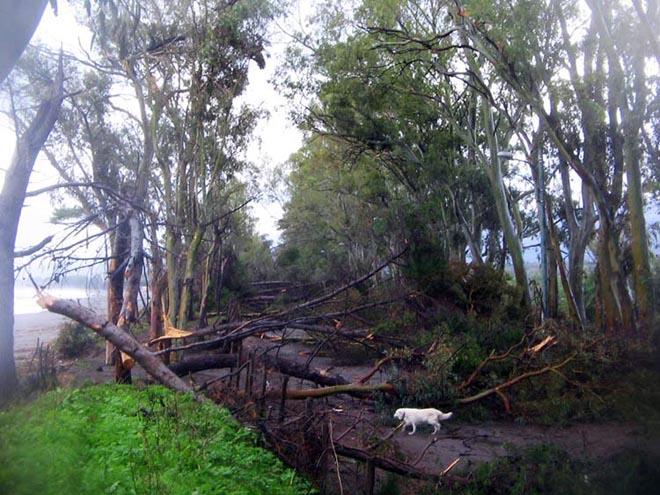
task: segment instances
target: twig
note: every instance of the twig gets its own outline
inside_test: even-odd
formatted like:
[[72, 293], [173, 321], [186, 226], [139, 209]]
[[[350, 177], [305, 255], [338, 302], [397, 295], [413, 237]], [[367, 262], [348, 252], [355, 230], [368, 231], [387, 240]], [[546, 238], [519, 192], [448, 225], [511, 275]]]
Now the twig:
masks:
[[410, 465], [415, 466], [416, 466], [430, 447], [437, 442], [438, 438], [437, 436], [433, 436], [433, 437], [430, 442], [427, 443], [427, 444], [418, 456], [415, 461]]
[[371, 445], [366, 447], [368, 449], [366, 450], [371, 450], [377, 447], [384, 442], [388, 440], [400, 429], [406, 424], [403, 421], [384, 437], [379, 439], [377, 442]]
[[365, 375], [357, 380], [357, 384], [358, 383], [364, 384], [366, 382], [381, 369], [384, 365], [389, 363], [393, 359], [390, 355], [378, 361], [372, 370], [371, 370]]
[[343, 486], [341, 478], [338, 458], [333, 439], [333, 434], [332, 421], [329, 421], [329, 438], [335, 461], [337, 476], [339, 484], [340, 491], [340, 495], [343, 495]]
[[339, 442], [352, 430], [353, 430], [362, 419], [362, 416], [364, 412], [364, 408], [362, 409], [361, 409], [357, 419], [341, 434], [334, 440], [338, 442]]
[[457, 458], [451, 463], [441, 472], [441, 476], [445, 476], [448, 472], [456, 466], [460, 460], [460, 456], [459, 458]]

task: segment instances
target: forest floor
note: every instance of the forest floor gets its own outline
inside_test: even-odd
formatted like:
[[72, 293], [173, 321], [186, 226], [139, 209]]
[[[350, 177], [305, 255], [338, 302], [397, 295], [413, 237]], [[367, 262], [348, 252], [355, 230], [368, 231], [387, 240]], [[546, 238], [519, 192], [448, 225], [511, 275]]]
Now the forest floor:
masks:
[[[570, 424], [562, 426], [546, 426], [503, 420], [477, 423], [461, 420], [461, 410], [455, 410], [454, 418], [444, 423], [439, 433], [434, 438], [429, 427], [420, 427], [415, 435], [399, 430], [390, 436], [397, 423], [390, 417], [398, 405], [340, 395], [330, 397], [314, 401], [314, 414], [323, 415], [324, 420], [332, 423], [335, 438], [341, 437], [342, 445], [361, 449], [387, 438], [379, 449], [380, 453], [429, 474], [438, 474], [456, 459], [461, 459], [451, 472], [459, 474], [471, 471], [477, 465], [507, 456], [514, 450], [545, 444], [555, 445], [568, 453], [572, 458], [596, 461], [608, 459], [631, 448], [660, 455], [660, 439], [650, 437], [642, 426], [615, 422]], [[303, 364], [308, 364], [310, 368], [342, 376], [350, 381], [365, 375], [373, 364], [346, 364], [346, 355], [341, 359], [327, 355], [314, 355], [315, 346], [300, 340], [294, 340], [284, 345], [273, 339], [250, 337], [243, 342], [243, 353], [254, 355], [267, 350], [276, 351], [280, 357]], [[60, 383], [66, 387], [113, 381], [113, 368], [103, 364], [104, 351], [100, 346], [75, 360], [60, 361], [58, 365]], [[269, 399], [266, 407], [268, 420], [276, 425], [280, 414], [278, 394], [282, 386], [283, 375], [270, 369], [266, 377]], [[283, 420], [285, 425], [299, 421], [305, 409], [305, 401], [287, 400]], [[193, 378], [197, 384], [228, 374], [228, 369], [197, 372]], [[288, 383], [289, 389], [313, 388], [314, 384], [292, 377]], [[388, 380], [388, 372], [378, 372], [370, 379], [369, 383], [379, 383]], [[147, 377], [142, 370], [136, 368], [133, 372], [134, 382], [146, 381]], [[254, 398], [258, 393], [261, 383], [258, 378], [253, 385]], [[356, 480], [362, 476], [358, 464], [353, 462]], [[244, 381], [240, 381], [238, 389], [244, 391]], [[343, 475], [350, 476], [350, 469]]]

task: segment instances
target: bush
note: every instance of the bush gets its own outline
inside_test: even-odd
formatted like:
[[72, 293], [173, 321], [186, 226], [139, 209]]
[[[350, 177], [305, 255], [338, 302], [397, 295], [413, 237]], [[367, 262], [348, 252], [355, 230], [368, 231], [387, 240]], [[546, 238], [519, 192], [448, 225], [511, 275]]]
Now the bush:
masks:
[[60, 328], [58, 336], [54, 344], [55, 351], [63, 358], [75, 358], [81, 356], [84, 352], [93, 347], [99, 340], [91, 330], [79, 323], [75, 322], [65, 322]]
[[50, 392], [33, 403], [0, 414], [0, 492], [13, 495], [50, 494], [172, 494], [288, 494], [307, 493], [308, 485], [292, 470], [286, 469], [273, 454], [256, 446], [256, 437], [232, 418], [228, 411], [209, 403], [197, 403], [191, 396], [174, 393], [161, 387], [151, 387], [141, 390], [126, 386], [106, 385], [69, 391]]
[[520, 452], [513, 452], [510, 456], [489, 464], [483, 464], [477, 468], [470, 482], [466, 485], [440, 492], [459, 495], [536, 494], [588, 495], [597, 494], [648, 494], [657, 493], [657, 487], [660, 480], [660, 470], [658, 460], [646, 453], [634, 451], [625, 452], [606, 462], [586, 462], [573, 460], [569, 454], [556, 447], [547, 445], [539, 445]]

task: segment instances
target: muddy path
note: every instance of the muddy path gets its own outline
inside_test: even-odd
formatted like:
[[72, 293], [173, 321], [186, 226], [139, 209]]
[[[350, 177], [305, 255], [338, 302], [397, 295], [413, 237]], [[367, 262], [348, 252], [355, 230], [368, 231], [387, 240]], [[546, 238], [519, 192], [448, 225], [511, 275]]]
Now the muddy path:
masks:
[[[445, 423], [435, 438], [430, 427], [418, 428], [416, 434], [411, 435], [401, 430], [391, 434], [397, 423], [390, 416], [399, 405], [393, 400], [390, 404], [341, 395], [319, 400], [318, 411], [332, 421], [334, 430], [344, 445], [363, 449], [378, 444], [377, 451], [431, 474], [437, 474], [456, 459], [460, 459], [453, 472], [471, 471], [478, 463], [489, 462], [508, 455], [516, 448], [523, 449], [542, 444], [552, 444], [567, 452], [573, 458], [597, 460], [609, 458], [629, 448], [648, 449], [660, 453], [660, 439], [649, 437], [641, 426], [613, 422], [577, 424], [565, 426], [544, 426], [506, 421], [490, 421], [476, 424], [461, 420], [461, 410], [454, 411], [455, 417]], [[331, 351], [320, 353], [315, 345], [299, 339], [283, 344], [266, 339], [250, 338], [243, 343], [243, 351], [255, 355], [268, 350], [285, 359], [308, 365], [312, 369], [340, 375], [351, 382], [367, 374], [374, 363], [355, 365], [342, 364], [346, 357], [340, 354], [333, 357]], [[294, 417], [303, 410], [303, 401], [288, 400], [286, 404], [286, 417]], [[271, 372], [268, 377], [268, 388], [276, 392], [282, 385], [282, 374]], [[296, 378], [288, 380], [288, 388], [313, 388], [315, 384]], [[373, 384], [388, 381], [388, 371], [376, 373], [368, 382]]]
[[[349, 381], [355, 381], [371, 370], [374, 363], [347, 364], [347, 356], [332, 349], [319, 350], [315, 342], [299, 340], [303, 335], [289, 334], [298, 338], [284, 343], [273, 334], [265, 338], [249, 337], [243, 341], [242, 356], [253, 356], [256, 362], [251, 377], [246, 383], [247, 372], [237, 374], [235, 369], [206, 370], [190, 376], [197, 386], [213, 379], [222, 389], [223, 404], [228, 405], [239, 419], [255, 429], [264, 424], [274, 430], [284, 427], [302, 430], [312, 415], [320, 423], [332, 423], [333, 438], [346, 447], [367, 450], [375, 455], [391, 459], [431, 475], [437, 475], [455, 460], [460, 459], [451, 472], [461, 475], [471, 472], [479, 463], [490, 462], [512, 454], [514, 448], [526, 448], [542, 444], [552, 444], [567, 452], [572, 458], [598, 460], [605, 460], [629, 448], [648, 450], [660, 454], [660, 440], [649, 436], [640, 426], [620, 423], [577, 424], [566, 426], [543, 426], [506, 421], [471, 422], [461, 419], [461, 410], [456, 410], [454, 418], [444, 423], [439, 433], [433, 437], [431, 427], [420, 427], [413, 436], [401, 430], [393, 432], [397, 423], [392, 417], [393, 411], [400, 406], [395, 399], [389, 402], [338, 395], [316, 400], [281, 400], [281, 389], [285, 376], [273, 369], [266, 369], [258, 363], [258, 355], [267, 351], [287, 360], [309, 365], [311, 369], [343, 376]], [[112, 382], [113, 369], [103, 365], [104, 354], [100, 348], [83, 358], [62, 364], [60, 379], [65, 386], [78, 386], [82, 384]], [[347, 476], [363, 477], [363, 463], [338, 457]], [[315, 384], [292, 376], [287, 381], [288, 389], [315, 388]], [[390, 372], [386, 370], [375, 374], [368, 383], [387, 382]], [[151, 381], [137, 366], [132, 372], [135, 383]], [[267, 397], [259, 412], [255, 406], [258, 402], [264, 386]], [[334, 461], [326, 459], [325, 471], [332, 477]]]

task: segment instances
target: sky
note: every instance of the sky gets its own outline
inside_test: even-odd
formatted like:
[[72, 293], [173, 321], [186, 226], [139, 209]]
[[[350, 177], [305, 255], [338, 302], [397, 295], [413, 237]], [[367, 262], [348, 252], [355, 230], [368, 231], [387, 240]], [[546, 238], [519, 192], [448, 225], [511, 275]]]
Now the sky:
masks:
[[[278, 94], [270, 80], [275, 77], [275, 72], [284, 55], [284, 48], [289, 38], [275, 25], [271, 37], [271, 45], [267, 48], [266, 69], [262, 71], [252, 62], [249, 75], [249, 86], [242, 97], [243, 101], [268, 111], [269, 117], [258, 125], [253, 143], [247, 152], [248, 159], [258, 167], [264, 179], [268, 178], [275, 167], [285, 162], [302, 144], [302, 133], [287, 119], [290, 111], [288, 100]], [[80, 45], [89, 46], [90, 34], [77, 24], [72, 7], [69, 2], [59, 2], [59, 12], [56, 17], [51, 8], [47, 7], [33, 40], [45, 42], [56, 48], [61, 45], [66, 52], [77, 52]], [[51, 200], [46, 194], [37, 197], [29, 198], [23, 211], [16, 246], [20, 250], [33, 245], [62, 228], [49, 223], [52, 210]], [[253, 204], [252, 209], [257, 231], [277, 243], [279, 236], [277, 222], [282, 215], [282, 205], [268, 200], [265, 195], [261, 200]], [[10, 120], [0, 116], [0, 149], [4, 151], [0, 156], [0, 185], [4, 179], [3, 172], [10, 162], [15, 140], [14, 132]], [[35, 166], [28, 191], [56, 183], [58, 175], [41, 155]], [[289, 25], [300, 26], [304, 18], [310, 14], [313, 2], [303, 0], [298, 3], [295, 16], [284, 21], [284, 30], [289, 30]], [[659, 221], [658, 208], [652, 206], [647, 211], [647, 222], [650, 224]], [[534, 263], [537, 257], [536, 249], [530, 249], [525, 252], [527, 262]], [[535, 244], [534, 240], [526, 239], [526, 245]]]
[[[269, 117], [261, 122], [256, 129], [254, 143], [247, 151], [247, 158], [260, 169], [264, 177], [268, 177], [273, 169], [287, 160], [289, 156], [301, 146], [302, 134], [288, 119], [289, 110], [286, 99], [279, 95], [270, 81], [274, 76], [278, 64], [284, 54], [285, 35], [276, 29], [271, 46], [267, 48], [266, 69], [260, 70], [255, 63], [251, 63], [248, 88], [242, 97], [243, 101], [268, 111]], [[80, 45], [88, 47], [90, 36], [75, 20], [74, 10], [69, 2], [58, 2], [58, 16], [48, 6], [33, 38], [56, 48], [61, 45], [66, 52], [78, 52]], [[47, 194], [27, 199], [21, 218], [16, 246], [20, 250], [33, 245], [62, 228], [49, 223], [53, 207]], [[282, 215], [282, 205], [268, 200], [264, 197], [253, 205], [252, 210], [258, 232], [276, 242], [280, 239], [276, 223]], [[10, 120], [3, 116], [0, 121], [0, 186], [4, 180], [4, 171], [10, 163], [15, 143], [15, 134]], [[58, 175], [41, 153], [35, 164], [28, 191], [57, 183]]]

